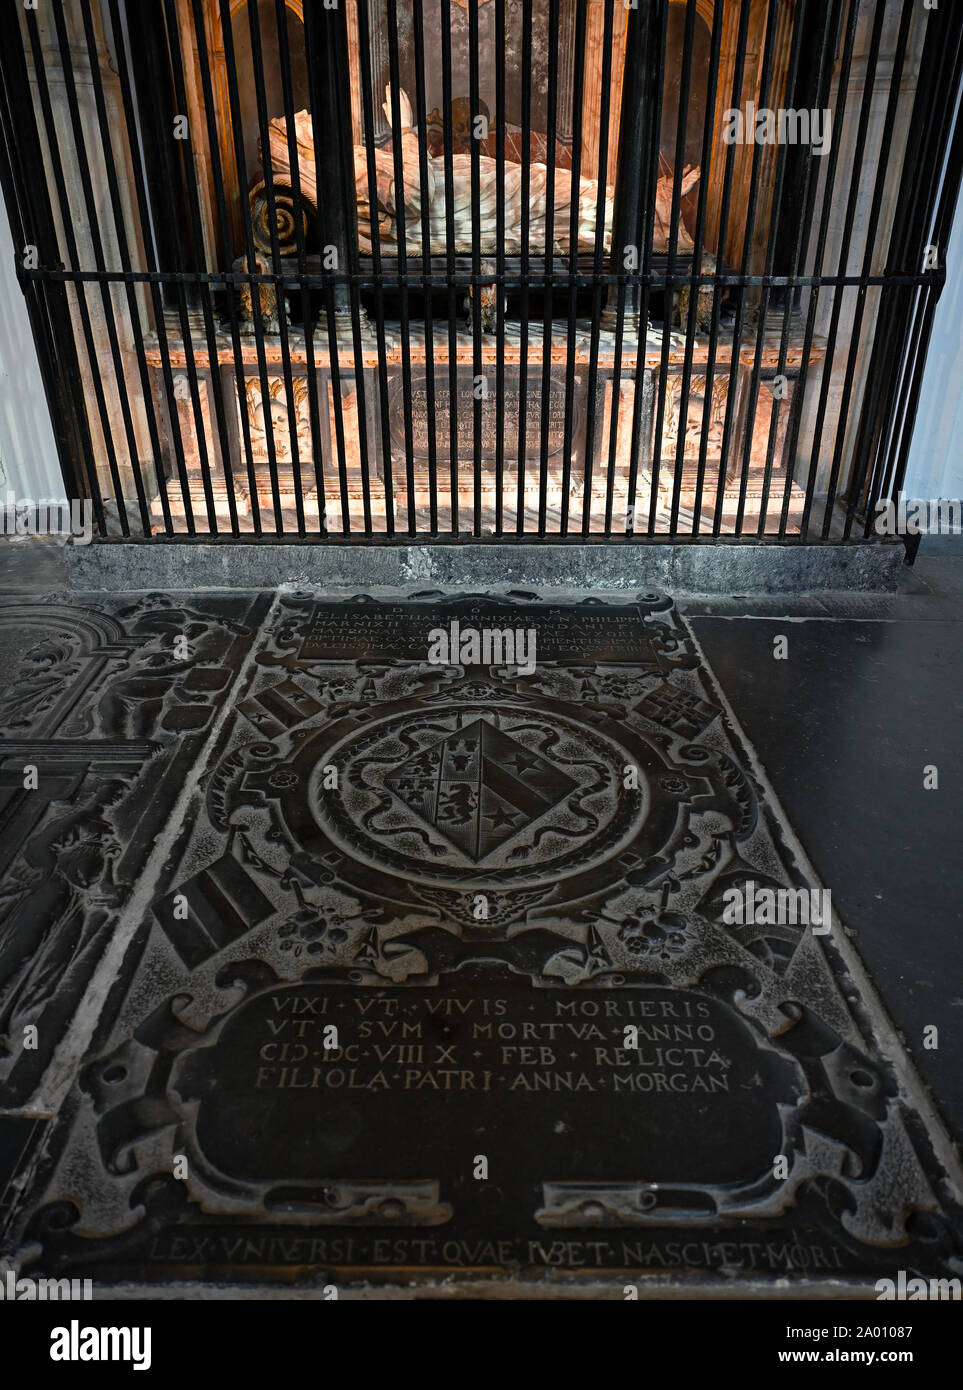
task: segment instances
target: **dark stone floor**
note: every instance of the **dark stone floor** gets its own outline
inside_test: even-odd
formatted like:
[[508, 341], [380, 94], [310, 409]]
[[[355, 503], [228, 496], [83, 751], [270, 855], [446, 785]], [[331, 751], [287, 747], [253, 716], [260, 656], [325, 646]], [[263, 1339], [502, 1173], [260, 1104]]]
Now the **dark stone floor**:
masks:
[[[963, 1031], [963, 846], [963, 542], [928, 538], [902, 595], [822, 598], [818, 605], [780, 601], [783, 611], [806, 616], [787, 626], [750, 601], [684, 603], [696, 635], [822, 881], [831, 888], [835, 904], [959, 1145], [963, 1140], [963, 1069], [960, 1064], [960, 1038]], [[788, 659], [773, 660], [773, 638], [781, 633], [789, 637]], [[930, 764], [938, 768], [938, 787], [925, 791], [923, 769]], [[938, 1047], [924, 1047], [924, 1028], [936, 1024]]]
[[[960, 563], [954, 553], [926, 555], [898, 595], [742, 600], [510, 595], [323, 598], [309, 593], [60, 595], [57, 553], [0, 546], [0, 1221], [9, 1254], [29, 1272], [91, 1276], [98, 1286], [220, 1283], [365, 1289], [570, 1281], [620, 1297], [627, 1280], [647, 1289], [863, 1289], [897, 1268], [941, 1276], [959, 1270], [963, 1247], [959, 1163], [911, 1057], [956, 1136], [963, 1106], [955, 1064], [961, 1005], [958, 884]], [[752, 882], [759, 888], [830, 890], [838, 920], [825, 935], [799, 923], [728, 923], [724, 893]], [[538, 663], [528, 675], [494, 654], [431, 662], [432, 629], [535, 631]], [[939, 765], [939, 791], [922, 791], [923, 763]], [[777, 635], [789, 637], [787, 660], [772, 659]], [[924, 1026], [937, 1025], [939, 1048], [924, 1048]]]

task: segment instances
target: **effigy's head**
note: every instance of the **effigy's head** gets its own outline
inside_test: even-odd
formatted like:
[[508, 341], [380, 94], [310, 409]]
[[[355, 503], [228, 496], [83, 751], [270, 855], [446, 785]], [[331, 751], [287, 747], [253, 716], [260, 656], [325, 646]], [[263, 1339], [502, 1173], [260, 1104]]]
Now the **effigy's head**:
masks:
[[[404, 89], [400, 89], [398, 102], [400, 123], [400, 132], [414, 128], [414, 117], [409, 97]], [[394, 123], [391, 84], [385, 87], [385, 100], [382, 105], [389, 126], [394, 130]]]

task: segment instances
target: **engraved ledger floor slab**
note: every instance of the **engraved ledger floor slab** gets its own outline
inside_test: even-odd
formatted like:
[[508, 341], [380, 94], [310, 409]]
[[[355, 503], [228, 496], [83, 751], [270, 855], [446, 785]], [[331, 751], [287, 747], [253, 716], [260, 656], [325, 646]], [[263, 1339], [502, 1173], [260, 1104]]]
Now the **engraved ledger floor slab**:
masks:
[[[454, 1280], [467, 1288], [659, 1290], [866, 1288], [897, 1268], [942, 1278], [961, 1271], [963, 1224], [954, 1154], [861, 968], [687, 630], [667, 598], [642, 594], [634, 603], [539, 602], [534, 595], [328, 600], [292, 593], [274, 600], [196, 600], [192, 613], [150, 598], [120, 614], [95, 613], [76, 653], [59, 630], [46, 660], [30, 645], [9, 660], [32, 662], [37, 695], [44, 677], [75, 663], [8, 734], [2, 766], [16, 804], [28, 742], [51, 767], [47, 801], [11, 807], [19, 838], [8, 857], [0, 999], [12, 1094], [24, 1117], [54, 1113], [9, 1226], [24, 1269], [151, 1286], [187, 1281], [408, 1291]], [[18, 1052], [20, 1026], [40, 1021], [40, 1052]], [[760, 909], [764, 901], [811, 910], [808, 923]], [[104, 849], [128, 835], [132, 868]], [[69, 1050], [81, 1039], [84, 1059], [70, 1074]], [[18, 1156], [31, 1130], [9, 1135]]]

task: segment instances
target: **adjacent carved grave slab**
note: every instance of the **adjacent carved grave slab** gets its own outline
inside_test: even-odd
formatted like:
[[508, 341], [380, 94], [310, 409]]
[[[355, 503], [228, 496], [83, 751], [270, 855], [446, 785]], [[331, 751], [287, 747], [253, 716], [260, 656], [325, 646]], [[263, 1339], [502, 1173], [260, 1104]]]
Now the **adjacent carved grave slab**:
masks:
[[187, 605], [157, 593], [134, 601], [71, 606], [54, 603], [10, 604], [0, 608], [0, 1073], [3, 1107], [23, 1106], [34, 1093], [114, 933], [131, 890], [206, 739], [220, 703], [231, 686], [268, 605], [264, 598], [206, 598]]

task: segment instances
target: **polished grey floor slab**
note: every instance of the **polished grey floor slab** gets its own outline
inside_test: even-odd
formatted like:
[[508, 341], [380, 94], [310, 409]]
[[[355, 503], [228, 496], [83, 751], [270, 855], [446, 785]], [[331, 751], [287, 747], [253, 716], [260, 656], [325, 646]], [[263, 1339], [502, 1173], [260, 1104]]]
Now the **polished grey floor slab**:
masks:
[[[895, 619], [839, 621], [832, 617], [788, 624], [779, 621], [693, 617], [692, 626], [818, 870], [905, 1039], [917, 1067], [933, 1089], [957, 1143], [963, 1142], [963, 1074], [960, 1064], [963, 999], [960, 825], [963, 821], [963, 635], [958, 604], [956, 621]], [[787, 659], [773, 661], [773, 641], [780, 634], [788, 636]]]

